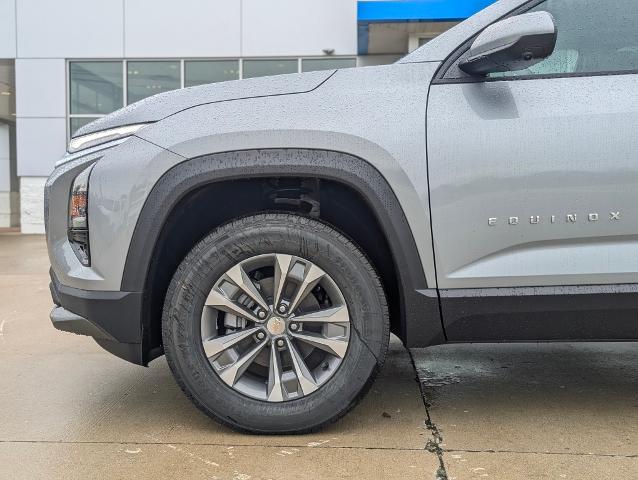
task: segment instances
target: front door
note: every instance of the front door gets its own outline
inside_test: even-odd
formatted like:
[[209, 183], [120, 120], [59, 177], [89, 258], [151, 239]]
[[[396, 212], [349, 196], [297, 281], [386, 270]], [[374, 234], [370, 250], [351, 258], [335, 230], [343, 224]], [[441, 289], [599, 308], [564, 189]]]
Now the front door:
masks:
[[428, 103], [427, 136], [433, 234], [438, 287], [448, 289], [638, 283], [638, 27], [638, 3], [634, 0], [547, 0], [531, 10], [552, 12], [558, 28], [557, 48], [552, 56], [529, 70], [491, 76], [483, 81], [463, 77], [452, 65], [446, 78], [432, 84]]

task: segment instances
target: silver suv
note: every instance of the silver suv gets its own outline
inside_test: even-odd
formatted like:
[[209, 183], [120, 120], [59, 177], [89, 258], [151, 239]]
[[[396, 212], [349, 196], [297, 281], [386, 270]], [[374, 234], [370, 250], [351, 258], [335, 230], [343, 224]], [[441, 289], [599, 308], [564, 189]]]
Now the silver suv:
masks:
[[391, 331], [410, 348], [449, 342], [587, 340], [638, 340], [638, 3], [633, 0], [501, 0], [393, 65], [253, 79], [189, 88], [148, 98], [81, 128], [46, 185], [46, 221], [54, 304], [51, 319], [58, 329], [89, 335], [111, 353], [142, 366], [164, 353], [180, 386], [201, 410], [227, 425], [251, 432], [287, 433], [313, 430], [345, 414], [365, 394], [383, 363]]

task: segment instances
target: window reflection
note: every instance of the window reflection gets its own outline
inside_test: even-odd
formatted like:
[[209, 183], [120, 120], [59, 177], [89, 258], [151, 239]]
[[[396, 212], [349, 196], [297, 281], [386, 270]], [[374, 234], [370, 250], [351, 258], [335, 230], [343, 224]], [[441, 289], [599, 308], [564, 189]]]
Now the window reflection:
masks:
[[130, 104], [156, 94], [180, 88], [181, 84], [180, 75], [180, 63], [177, 61], [141, 61], [139, 62], [128, 62], [127, 67], [127, 103]]
[[243, 78], [249, 78], [283, 74], [294, 73], [298, 73], [298, 63], [297, 59], [252, 59], [252, 60], [243, 60]]
[[91, 122], [101, 117], [72, 117], [70, 120], [70, 134], [72, 138], [78, 129]]
[[184, 86], [187, 87], [205, 84], [239, 79], [239, 61], [235, 60], [220, 60], [218, 61], [186, 61], [184, 64]]
[[123, 87], [122, 62], [70, 62], [70, 114], [107, 114], [123, 107]]
[[350, 58], [332, 58], [330, 59], [318, 58], [316, 59], [302, 59], [302, 72], [306, 72], [324, 70], [329, 70], [356, 67], [356, 59]]

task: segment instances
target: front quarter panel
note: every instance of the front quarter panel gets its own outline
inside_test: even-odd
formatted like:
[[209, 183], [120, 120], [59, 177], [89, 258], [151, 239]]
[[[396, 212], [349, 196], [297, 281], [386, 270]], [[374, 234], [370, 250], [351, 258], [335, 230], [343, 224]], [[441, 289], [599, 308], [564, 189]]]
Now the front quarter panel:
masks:
[[[439, 63], [422, 63], [339, 70], [320, 87], [308, 93], [233, 101], [196, 107], [178, 113], [140, 132], [140, 136], [185, 158], [238, 150], [278, 148], [321, 149], [346, 153], [366, 160], [383, 175], [400, 201], [415, 239], [429, 287], [435, 287], [435, 280], [429, 221], [427, 170], [425, 148], [425, 113], [429, 85]], [[166, 169], [149, 165], [145, 171], [149, 182], [155, 182]], [[131, 205], [132, 210], [138, 211], [137, 206]]]

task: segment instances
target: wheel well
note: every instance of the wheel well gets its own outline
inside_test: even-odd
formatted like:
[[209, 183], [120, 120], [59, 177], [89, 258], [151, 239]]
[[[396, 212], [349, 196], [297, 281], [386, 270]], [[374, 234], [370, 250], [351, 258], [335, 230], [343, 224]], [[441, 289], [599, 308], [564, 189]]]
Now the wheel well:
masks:
[[208, 184], [190, 192], [180, 200], [167, 217], [155, 247], [145, 286], [143, 313], [144, 323], [144, 349], [147, 362], [162, 354], [161, 319], [165, 296], [172, 277], [180, 262], [197, 242], [215, 228], [235, 218], [267, 211], [280, 211], [291, 212], [317, 218], [330, 224], [357, 244], [367, 256], [380, 276], [389, 304], [391, 331], [405, 341], [401, 308], [401, 296], [396, 264], [392, 256], [388, 241], [374, 212], [360, 193], [346, 184], [330, 180], [296, 177], [268, 177], [223, 181]]

